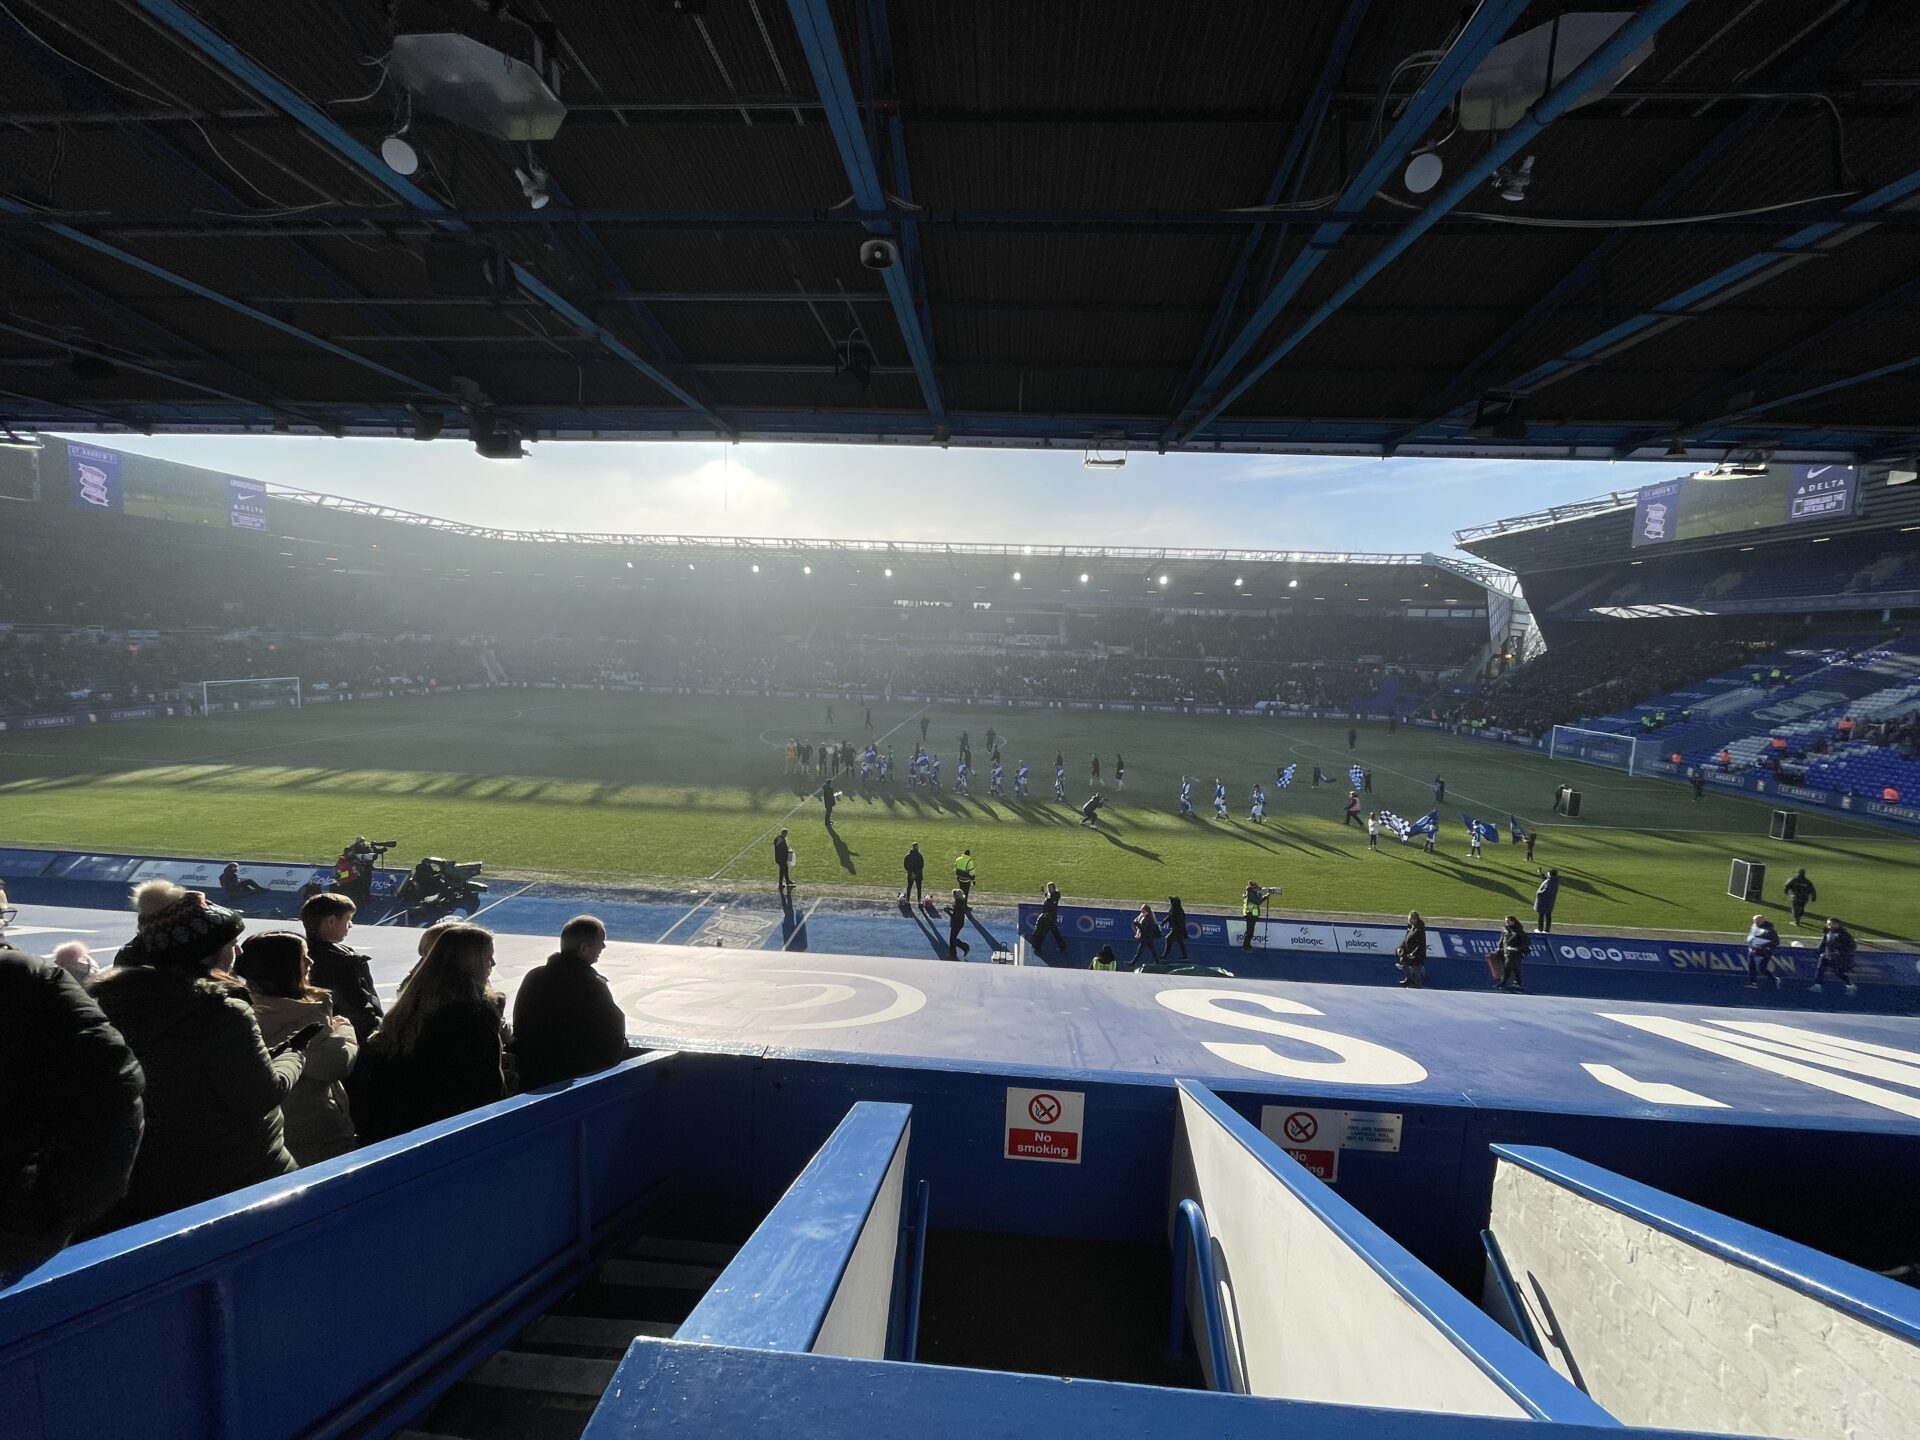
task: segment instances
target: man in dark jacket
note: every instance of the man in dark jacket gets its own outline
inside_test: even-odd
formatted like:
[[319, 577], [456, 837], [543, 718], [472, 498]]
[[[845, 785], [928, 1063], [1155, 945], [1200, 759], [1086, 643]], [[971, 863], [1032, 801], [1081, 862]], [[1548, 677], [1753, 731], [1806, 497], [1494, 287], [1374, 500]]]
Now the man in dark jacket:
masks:
[[1858, 989], [1852, 979], [1857, 943], [1855, 939], [1838, 918], [1827, 917], [1818, 953], [1818, 964], [1815, 977], [1810, 989], [1816, 993], [1822, 991], [1822, 982], [1829, 973], [1841, 982], [1847, 995], [1854, 995]]
[[782, 828], [776, 837], [773, 847], [773, 854], [777, 869], [777, 889], [783, 893], [794, 888], [790, 870], [792, 852], [786, 828]]
[[906, 884], [901, 896], [901, 903], [906, 904], [916, 900], [924, 901], [923, 878], [925, 861], [918, 844], [913, 842], [903, 859], [903, 867], [906, 878]]
[[560, 934], [560, 950], [522, 980], [515, 997], [513, 1016], [513, 1050], [522, 1088], [532, 1089], [603, 1070], [627, 1058], [626, 1017], [610, 991], [607, 981], [593, 966], [606, 947], [605, 925], [591, 916], [581, 916], [569, 921]]
[[350, 898], [329, 891], [312, 897], [302, 906], [301, 915], [311, 959], [310, 984], [331, 991], [334, 1013], [349, 1020], [354, 1029], [357, 1043], [364, 1046], [385, 1015], [372, 978], [369, 956], [343, 943], [351, 930], [357, 907]]
[[1817, 900], [1817, 890], [1804, 868], [1799, 868], [1794, 876], [1785, 883], [1783, 889], [1790, 902], [1793, 925], [1800, 927], [1807, 905]]
[[1544, 934], [1551, 932], [1552, 918], [1560, 885], [1557, 868], [1548, 868], [1536, 890], [1534, 905], [1538, 923], [1537, 932]]
[[58, 966], [8, 946], [0, 936], [0, 1118], [0, 1283], [1, 1287], [65, 1247], [72, 1235], [109, 1210], [125, 1194], [142, 1134], [144, 1076], [127, 1045], [79, 983]]
[[1061, 895], [1056, 883], [1047, 882], [1031, 941], [1036, 956], [1040, 955], [1045, 939], [1050, 935], [1054, 939], [1063, 955], [1069, 952], [1059, 925], [1058, 911]]

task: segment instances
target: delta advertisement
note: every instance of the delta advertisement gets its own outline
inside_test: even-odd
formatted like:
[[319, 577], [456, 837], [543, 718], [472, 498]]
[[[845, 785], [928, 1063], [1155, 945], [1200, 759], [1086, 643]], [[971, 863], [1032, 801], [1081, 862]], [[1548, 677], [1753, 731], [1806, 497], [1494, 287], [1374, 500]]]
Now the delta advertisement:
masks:
[[1733, 534], [1790, 524], [1828, 521], [1852, 516], [1857, 505], [1858, 473], [1855, 466], [1829, 464], [1772, 464], [1763, 468], [1690, 475], [1642, 487], [1637, 496], [1632, 542], [1634, 548]]

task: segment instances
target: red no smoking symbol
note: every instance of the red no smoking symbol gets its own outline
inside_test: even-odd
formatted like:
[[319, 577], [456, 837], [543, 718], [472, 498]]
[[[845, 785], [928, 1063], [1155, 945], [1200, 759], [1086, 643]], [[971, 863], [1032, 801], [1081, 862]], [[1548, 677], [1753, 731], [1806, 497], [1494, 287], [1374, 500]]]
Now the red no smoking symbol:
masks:
[[1289, 1140], [1300, 1143], [1312, 1140], [1317, 1135], [1318, 1123], [1314, 1116], [1305, 1112], [1295, 1112], [1286, 1117], [1283, 1126], [1284, 1133]]
[[1043, 1093], [1035, 1095], [1029, 1102], [1028, 1109], [1030, 1117], [1039, 1124], [1051, 1125], [1060, 1118], [1062, 1108], [1058, 1099], [1050, 1094]]

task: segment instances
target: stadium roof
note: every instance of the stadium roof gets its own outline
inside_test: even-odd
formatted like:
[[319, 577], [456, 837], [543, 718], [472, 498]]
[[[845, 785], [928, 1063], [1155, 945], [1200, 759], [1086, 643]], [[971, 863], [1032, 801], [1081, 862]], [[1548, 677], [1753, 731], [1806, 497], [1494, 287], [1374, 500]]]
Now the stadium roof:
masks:
[[[1561, 1], [1302, 0], [1286, 5], [1191, 7], [1127, 0], [1069, 8], [1004, 0], [569, 0], [349, 0], [327, 5], [262, 5], [249, 0], [13, 0], [0, 15], [0, 115], [10, 135], [0, 185], [7, 314], [0, 318], [0, 422], [46, 428], [480, 435], [511, 451], [515, 437], [803, 438], [1045, 446], [1437, 454], [1882, 457], [1912, 453], [1920, 425], [1910, 398], [1920, 306], [1920, 11], [1888, 0], [1647, 0], [1580, 66], [1559, 62]], [[567, 116], [553, 138], [526, 146], [436, 118], [401, 79], [388, 14], [407, 32], [463, 30], [535, 65], [553, 56]], [[1460, 105], [1531, 33], [1554, 84]], [[401, 126], [423, 163], [406, 177], [381, 160], [382, 141]], [[1445, 165], [1433, 189], [1410, 191], [1403, 167], [1424, 149]], [[872, 239], [895, 247], [890, 269], [864, 268], [859, 250]]]

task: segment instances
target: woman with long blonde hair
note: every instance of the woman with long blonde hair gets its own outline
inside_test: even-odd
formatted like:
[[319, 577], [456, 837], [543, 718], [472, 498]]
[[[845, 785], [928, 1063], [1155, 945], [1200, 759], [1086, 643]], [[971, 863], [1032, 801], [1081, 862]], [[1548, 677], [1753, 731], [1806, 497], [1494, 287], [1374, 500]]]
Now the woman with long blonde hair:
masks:
[[362, 1053], [352, 1096], [362, 1143], [394, 1136], [505, 1097], [501, 998], [488, 981], [494, 965], [492, 932], [476, 925], [453, 924], [443, 930], [414, 971]]

